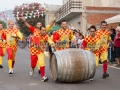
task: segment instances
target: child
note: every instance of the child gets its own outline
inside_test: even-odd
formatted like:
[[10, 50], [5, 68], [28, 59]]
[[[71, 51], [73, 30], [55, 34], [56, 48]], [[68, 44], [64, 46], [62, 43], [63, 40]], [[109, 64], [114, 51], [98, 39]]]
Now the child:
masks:
[[84, 39], [84, 37], [80, 32], [79, 35], [78, 44], [77, 42], [78, 46], [77, 44], [78, 48], [81, 48], [81, 45]]

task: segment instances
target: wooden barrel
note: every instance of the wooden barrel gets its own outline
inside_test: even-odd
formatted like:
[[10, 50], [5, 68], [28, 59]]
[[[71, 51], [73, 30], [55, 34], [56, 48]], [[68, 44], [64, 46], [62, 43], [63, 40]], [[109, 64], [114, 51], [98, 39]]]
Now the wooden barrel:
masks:
[[78, 49], [70, 48], [72, 49], [68, 49], [54, 52], [51, 57], [50, 60], [50, 70], [51, 76], [54, 81], [65, 82], [79, 82], [87, 80], [94, 77], [96, 69], [95, 60], [93, 55], [92, 52], [91, 52], [87, 50]]

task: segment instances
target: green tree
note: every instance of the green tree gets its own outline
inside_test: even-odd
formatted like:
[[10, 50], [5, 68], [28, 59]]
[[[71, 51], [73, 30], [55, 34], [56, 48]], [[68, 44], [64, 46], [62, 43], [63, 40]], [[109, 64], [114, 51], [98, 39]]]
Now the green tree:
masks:
[[6, 23], [4, 21], [0, 20], [0, 22], [3, 26], [4, 29], [8, 28], [7, 27]]
[[20, 21], [20, 17], [25, 17], [26, 21], [33, 26], [35, 26], [37, 22], [41, 22], [44, 26], [45, 24], [45, 17], [44, 8], [40, 5], [42, 4], [36, 3], [29, 3], [31, 4], [26, 3], [28, 4], [23, 4], [19, 6], [15, 6], [14, 10], [13, 13], [14, 11], [14, 16], [16, 20], [17, 25], [20, 27], [20, 31], [24, 34], [28, 36], [30, 33], [27, 27], [26, 27], [22, 21], [21, 19]]

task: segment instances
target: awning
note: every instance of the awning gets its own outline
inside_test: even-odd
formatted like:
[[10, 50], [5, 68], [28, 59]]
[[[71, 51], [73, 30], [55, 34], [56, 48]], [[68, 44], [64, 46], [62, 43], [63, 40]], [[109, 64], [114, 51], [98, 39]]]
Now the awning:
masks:
[[62, 27], [60, 26], [56, 25], [51, 28], [53, 29], [49, 31], [52, 32], [60, 29]]
[[116, 23], [120, 23], [120, 14], [115, 16], [114, 16], [110, 18], [104, 20], [109, 24]]

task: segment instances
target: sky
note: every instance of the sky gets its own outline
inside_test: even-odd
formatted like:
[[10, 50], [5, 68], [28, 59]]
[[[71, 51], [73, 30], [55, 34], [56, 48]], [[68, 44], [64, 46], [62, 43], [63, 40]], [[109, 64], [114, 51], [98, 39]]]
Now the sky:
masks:
[[0, 7], [0, 11], [8, 10], [12, 10], [13, 9], [15, 5], [19, 5], [18, 6], [23, 4], [24, 3], [28, 3], [37, 2], [43, 5], [45, 4], [43, 3], [49, 4], [58, 5], [62, 5], [62, 0], [1, 0]]

